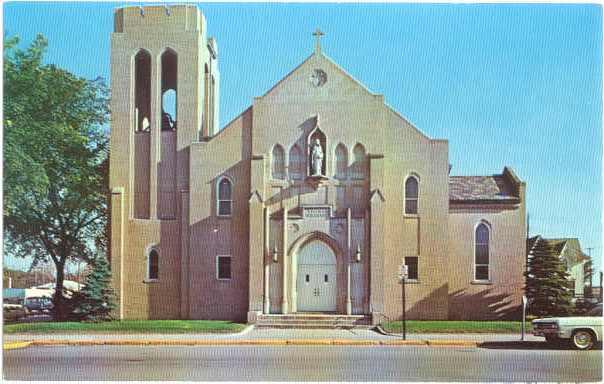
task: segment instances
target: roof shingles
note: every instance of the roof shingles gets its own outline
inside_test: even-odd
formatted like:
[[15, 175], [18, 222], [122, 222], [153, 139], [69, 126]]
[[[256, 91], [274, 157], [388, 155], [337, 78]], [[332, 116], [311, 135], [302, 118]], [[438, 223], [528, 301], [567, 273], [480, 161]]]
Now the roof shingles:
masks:
[[451, 201], [498, 201], [505, 202], [518, 201], [519, 197], [514, 194], [513, 188], [503, 175], [495, 175], [491, 176], [451, 176], [449, 179], [449, 197]]

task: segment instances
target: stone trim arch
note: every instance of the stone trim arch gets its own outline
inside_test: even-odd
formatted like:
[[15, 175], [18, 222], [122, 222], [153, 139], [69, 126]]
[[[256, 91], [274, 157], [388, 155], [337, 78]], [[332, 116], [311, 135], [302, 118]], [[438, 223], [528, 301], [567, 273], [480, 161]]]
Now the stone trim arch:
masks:
[[346, 266], [349, 260], [346, 256], [347, 252], [338, 243], [332, 236], [320, 231], [315, 231], [300, 235], [287, 250], [287, 257], [290, 268], [288, 268], [288, 296], [291, 312], [297, 312], [297, 291], [298, 255], [299, 250], [307, 244], [313, 241], [320, 241], [327, 245], [335, 255], [336, 261], [337, 280], [336, 295], [336, 312], [342, 314], [346, 313], [346, 287], [347, 283], [346, 270]]
[[344, 256], [344, 251], [333, 237], [323, 232], [319, 231], [314, 231], [302, 235], [296, 239], [288, 249], [288, 256], [297, 261], [297, 257], [296, 255], [300, 248], [312, 241], [317, 240], [321, 241], [325, 243], [329, 246], [336, 256], [337, 262], [340, 262], [342, 257]]

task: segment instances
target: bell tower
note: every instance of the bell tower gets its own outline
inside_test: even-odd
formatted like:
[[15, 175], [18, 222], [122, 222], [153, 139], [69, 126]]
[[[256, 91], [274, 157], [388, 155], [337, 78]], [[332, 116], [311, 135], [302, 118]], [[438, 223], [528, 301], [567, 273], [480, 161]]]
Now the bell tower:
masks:
[[[191, 144], [214, 135], [218, 127], [218, 85], [219, 81], [217, 45], [213, 38], [208, 38], [205, 18], [195, 5], [176, 5], [172, 6], [131, 6], [115, 9], [114, 14], [114, 30], [111, 36], [111, 128], [110, 151], [111, 227], [111, 264], [115, 289], [119, 299], [119, 317], [124, 318], [152, 312], [163, 318], [177, 318], [182, 315], [179, 299], [182, 273], [180, 269], [182, 254], [188, 240], [189, 168]], [[140, 259], [148, 256], [148, 249], [153, 249], [159, 257], [159, 280], [148, 282], [150, 274]], [[123, 293], [133, 289], [152, 299], [124, 302], [131, 296]], [[153, 293], [159, 290], [165, 294]]]
[[177, 216], [176, 207], [177, 191], [188, 188], [188, 149], [191, 142], [213, 136], [218, 127], [218, 88], [219, 78], [216, 40], [207, 37], [205, 18], [196, 6], [179, 5], [175, 6], [159, 6], [127, 7], [116, 9], [114, 16], [114, 31], [111, 37], [112, 126], [111, 131], [111, 186], [123, 186], [127, 198], [129, 217], [140, 219], [172, 219]]

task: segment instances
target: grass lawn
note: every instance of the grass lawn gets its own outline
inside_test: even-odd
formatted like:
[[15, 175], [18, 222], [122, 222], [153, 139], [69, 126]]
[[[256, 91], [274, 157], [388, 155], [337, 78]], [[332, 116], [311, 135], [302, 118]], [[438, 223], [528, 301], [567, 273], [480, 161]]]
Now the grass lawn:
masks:
[[14, 324], [4, 325], [3, 329], [5, 334], [24, 333], [62, 333], [93, 332], [118, 333], [122, 332], [126, 333], [231, 333], [238, 332], [245, 328], [246, 324], [234, 323], [229, 321], [207, 320], [125, 320], [121, 321], [112, 321], [96, 323], [74, 322], [46, 322]]
[[[433, 321], [407, 320], [407, 332], [412, 333], [517, 333], [521, 332], [521, 321]], [[398, 333], [402, 333], [402, 321], [392, 321], [381, 324], [386, 332]], [[527, 320], [526, 329], [527, 333], [531, 330], [531, 325]]]

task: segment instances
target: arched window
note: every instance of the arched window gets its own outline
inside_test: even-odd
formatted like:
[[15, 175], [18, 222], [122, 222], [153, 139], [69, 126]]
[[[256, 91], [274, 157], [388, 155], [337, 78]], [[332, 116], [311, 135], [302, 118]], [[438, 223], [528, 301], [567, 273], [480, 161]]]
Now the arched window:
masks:
[[341, 143], [336, 147], [335, 152], [336, 168], [335, 173], [335, 177], [339, 179], [346, 179], [347, 175], [348, 161], [348, 155], [346, 147], [344, 144]]
[[481, 223], [476, 227], [475, 234], [475, 244], [474, 248], [475, 258], [475, 263], [474, 280], [489, 280], [489, 227], [485, 223]]
[[288, 165], [289, 175], [290, 179], [295, 180], [299, 180], [303, 178], [303, 168], [304, 170], [302, 151], [298, 145], [294, 143], [294, 146], [290, 149], [289, 154], [289, 167]]
[[157, 280], [159, 277], [159, 253], [156, 248], [152, 248], [148, 253], [147, 262], [147, 280]]
[[282, 146], [277, 143], [273, 148], [271, 158], [271, 173], [273, 179], [285, 179], [285, 155], [284, 150]]
[[135, 57], [135, 112], [135, 131], [139, 132], [148, 131], [150, 127], [150, 119], [151, 83], [151, 56], [146, 50], [140, 50]]
[[358, 179], [364, 179], [367, 174], [367, 159], [365, 149], [362, 144], [358, 143], [360, 144], [356, 144], [353, 150], [354, 162], [352, 165], [352, 174], [353, 178]]
[[418, 212], [419, 181], [415, 176], [411, 176], [406, 179], [405, 185], [405, 214], [417, 214]]
[[175, 52], [168, 48], [161, 56], [161, 93], [162, 97], [161, 104], [162, 108], [161, 115], [161, 131], [167, 131], [176, 130], [177, 118], [177, 56]]
[[218, 199], [217, 203], [218, 213], [219, 216], [230, 216], [232, 213], [232, 183], [228, 178], [224, 177], [219, 181], [218, 186]]

